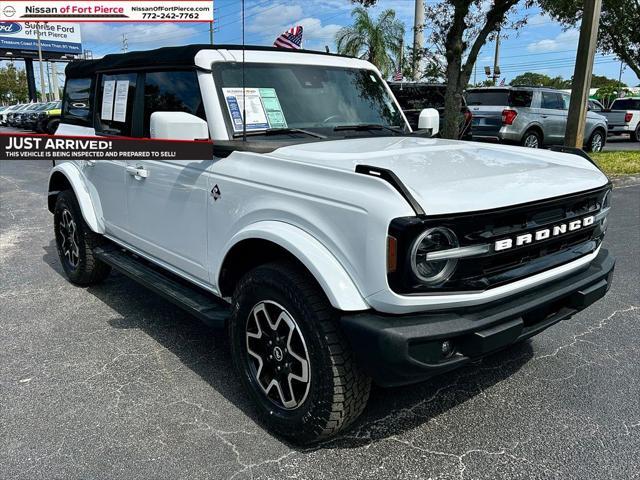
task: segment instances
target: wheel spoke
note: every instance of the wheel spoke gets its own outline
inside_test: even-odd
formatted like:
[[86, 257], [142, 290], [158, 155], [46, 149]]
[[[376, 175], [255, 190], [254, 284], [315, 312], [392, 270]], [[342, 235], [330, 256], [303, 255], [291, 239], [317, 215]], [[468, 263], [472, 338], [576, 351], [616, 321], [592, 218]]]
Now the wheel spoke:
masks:
[[310, 372], [307, 348], [299, 328], [295, 321], [285, 309], [274, 302], [266, 301], [258, 304], [253, 308], [247, 320], [246, 333], [246, 346], [252, 373], [260, 388], [270, 401], [285, 409], [294, 409], [299, 407], [306, 399], [309, 390], [310, 380]]

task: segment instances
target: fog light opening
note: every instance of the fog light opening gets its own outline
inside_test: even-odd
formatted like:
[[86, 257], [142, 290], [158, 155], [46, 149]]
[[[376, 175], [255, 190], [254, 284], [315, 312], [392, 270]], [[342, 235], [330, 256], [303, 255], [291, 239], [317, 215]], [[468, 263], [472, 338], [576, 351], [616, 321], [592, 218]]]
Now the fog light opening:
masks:
[[453, 345], [451, 341], [447, 340], [446, 340], [442, 342], [441, 347], [441, 352], [444, 358], [448, 358], [452, 356], [455, 352], [454, 346]]

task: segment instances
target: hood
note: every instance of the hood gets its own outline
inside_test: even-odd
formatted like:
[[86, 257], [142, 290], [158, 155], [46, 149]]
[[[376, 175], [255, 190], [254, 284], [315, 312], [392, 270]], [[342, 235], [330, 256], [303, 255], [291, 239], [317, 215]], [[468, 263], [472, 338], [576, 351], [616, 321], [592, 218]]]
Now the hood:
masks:
[[556, 197], [601, 187], [608, 182], [607, 177], [590, 162], [580, 156], [543, 150], [484, 143], [412, 137], [375, 137], [308, 143], [279, 148], [270, 154], [280, 159], [354, 172], [357, 165], [362, 164], [391, 170], [399, 177], [428, 215], [436, 215], [487, 210]]

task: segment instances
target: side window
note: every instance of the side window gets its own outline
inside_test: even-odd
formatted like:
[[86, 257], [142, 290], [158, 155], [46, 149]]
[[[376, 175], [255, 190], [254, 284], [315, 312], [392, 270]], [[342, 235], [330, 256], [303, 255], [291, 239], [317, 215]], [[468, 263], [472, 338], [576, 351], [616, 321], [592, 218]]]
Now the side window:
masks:
[[133, 114], [133, 108], [135, 97], [137, 74], [132, 73], [126, 74], [101, 74], [98, 80], [98, 94], [96, 98], [96, 104], [95, 123], [97, 132], [113, 135], [126, 136], [132, 136]]
[[162, 111], [179, 111], [189, 113], [206, 120], [202, 99], [195, 71], [165, 71], [161, 72], [148, 72], [145, 77], [144, 92], [144, 137], [150, 137], [150, 117], [153, 112]]
[[560, 94], [552, 92], [542, 92], [542, 97], [541, 108], [554, 109], [564, 109], [564, 103], [562, 99]]
[[527, 90], [513, 90], [510, 94], [510, 106], [515, 107], [530, 107], [532, 103], [533, 97], [533, 91]]
[[82, 125], [91, 126], [91, 84], [92, 82], [90, 78], [84, 78], [80, 79], [68, 79], [65, 85], [64, 96], [62, 104], [62, 121], [68, 123]]
[[570, 95], [565, 94], [561, 94], [563, 106], [561, 107], [565, 110], [567, 110], [569, 109], [570, 101]]

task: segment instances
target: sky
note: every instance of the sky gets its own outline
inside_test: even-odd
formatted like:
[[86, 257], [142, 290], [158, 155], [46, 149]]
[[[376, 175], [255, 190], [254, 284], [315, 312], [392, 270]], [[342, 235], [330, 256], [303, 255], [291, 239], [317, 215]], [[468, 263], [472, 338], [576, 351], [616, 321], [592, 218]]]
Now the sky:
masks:
[[[302, 25], [304, 29], [304, 48], [323, 50], [326, 44], [335, 52], [335, 34], [342, 27], [350, 24], [353, 5], [349, 0], [245, 0], [245, 36], [247, 44], [271, 45], [277, 35], [294, 25]], [[501, 42], [500, 66], [507, 83], [518, 74], [530, 71], [568, 78], [572, 76], [578, 38], [578, 30], [566, 30], [536, 9], [526, 9], [520, 5], [512, 18], [529, 17], [528, 24], [518, 31], [506, 30]], [[92, 51], [94, 58], [122, 51], [123, 35], [126, 35], [129, 51], [152, 49], [162, 46], [209, 42], [209, 24], [189, 23], [91, 23], [82, 25], [83, 47]], [[241, 43], [241, 0], [216, 0], [215, 5], [215, 30], [214, 35], [216, 43]], [[406, 45], [412, 45], [412, 30], [414, 11], [414, 0], [378, 0], [377, 5], [371, 9], [374, 16], [386, 9], [394, 9], [398, 18], [406, 24]], [[614, 55], [596, 55], [594, 73], [618, 79], [620, 63]], [[493, 65], [495, 43], [489, 42], [483, 47], [477, 62], [477, 82], [485, 79], [483, 67]], [[640, 81], [630, 69], [626, 67], [621, 78], [627, 85], [636, 86]], [[425, 0], [425, 3], [437, 3], [436, 0]]]

